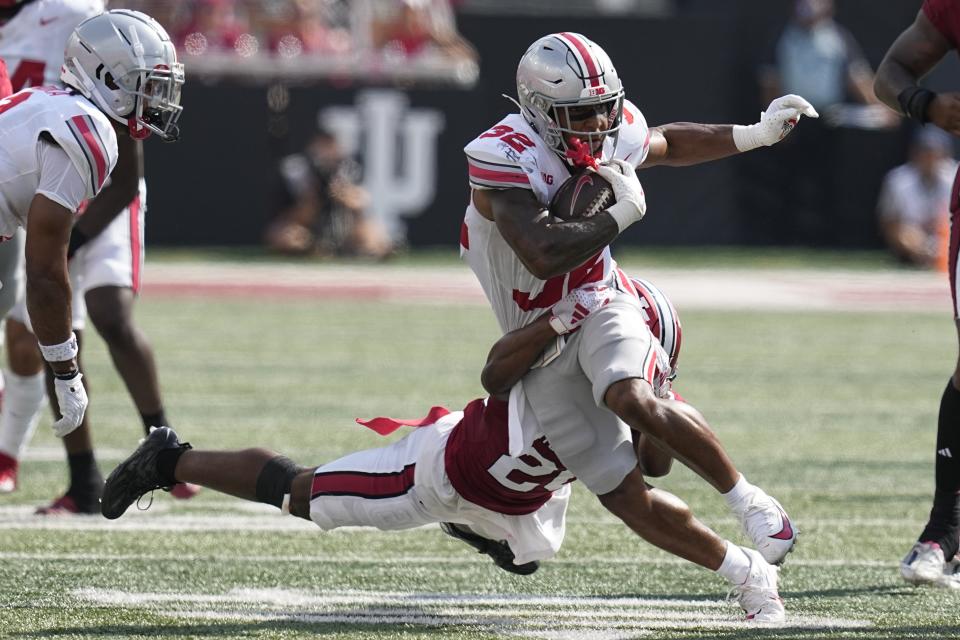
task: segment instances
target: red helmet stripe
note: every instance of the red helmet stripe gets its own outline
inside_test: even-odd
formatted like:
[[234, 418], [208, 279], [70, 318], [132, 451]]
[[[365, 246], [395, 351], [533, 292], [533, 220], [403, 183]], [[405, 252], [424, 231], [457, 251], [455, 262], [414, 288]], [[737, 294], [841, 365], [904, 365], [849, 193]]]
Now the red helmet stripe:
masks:
[[671, 365], [675, 366], [678, 358], [682, 339], [682, 326], [680, 322], [679, 315], [671, 302], [661, 290], [648, 281], [637, 278], [630, 278], [631, 283], [635, 289], [639, 298], [646, 298], [651, 305], [649, 311], [651, 315], [650, 322], [652, 331], [656, 328], [655, 334], [671, 360]]
[[590, 52], [588, 47], [577, 34], [566, 32], [558, 34], [564, 39], [573, 45], [575, 53], [577, 53], [587, 71], [587, 75], [590, 79], [591, 86], [596, 87], [600, 85], [600, 73], [596, 62]]

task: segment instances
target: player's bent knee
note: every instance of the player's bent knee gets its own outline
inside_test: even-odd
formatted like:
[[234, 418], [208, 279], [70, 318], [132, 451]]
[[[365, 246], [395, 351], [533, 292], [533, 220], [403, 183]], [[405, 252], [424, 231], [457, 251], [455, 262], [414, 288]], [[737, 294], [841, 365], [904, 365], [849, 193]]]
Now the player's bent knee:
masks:
[[635, 513], [649, 503], [649, 487], [639, 469], [633, 469], [614, 490], [598, 496], [601, 503], [606, 509], [615, 515], [619, 515], [624, 512], [631, 512]]
[[7, 318], [5, 335], [8, 361], [10, 370], [19, 375], [25, 376], [34, 375], [43, 370], [43, 364], [37, 344], [37, 339], [25, 324], [11, 318]]
[[657, 418], [662, 411], [660, 399], [655, 396], [651, 387], [646, 381], [638, 378], [633, 378], [619, 381], [610, 386], [604, 396], [604, 401], [607, 407], [634, 429], [657, 436], [658, 426], [661, 421]]

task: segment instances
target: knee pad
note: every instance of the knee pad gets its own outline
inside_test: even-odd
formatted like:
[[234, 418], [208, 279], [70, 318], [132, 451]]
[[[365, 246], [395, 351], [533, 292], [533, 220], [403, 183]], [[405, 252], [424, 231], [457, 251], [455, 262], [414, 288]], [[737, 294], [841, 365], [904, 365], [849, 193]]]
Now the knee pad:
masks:
[[257, 501], [282, 508], [284, 497], [290, 493], [292, 483], [295, 477], [301, 472], [301, 467], [285, 456], [277, 456], [266, 463], [258, 476], [256, 484], [256, 497]]

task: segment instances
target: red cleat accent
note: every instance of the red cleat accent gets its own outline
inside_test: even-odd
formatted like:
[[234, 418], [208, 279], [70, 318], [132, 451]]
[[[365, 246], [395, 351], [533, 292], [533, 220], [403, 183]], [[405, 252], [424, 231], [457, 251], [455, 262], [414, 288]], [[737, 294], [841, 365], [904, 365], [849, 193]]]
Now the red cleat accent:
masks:
[[201, 488], [199, 485], [188, 483], [178, 483], [171, 488], [169, 492], [175, 499], [186, 500], [192, 498], [200, 492]]
[[790, 540], [794, 534], [791, 522], [783, 510], [778, 507], [782, 517], [783, 525], [781, 531], [769, 537], [782, 540]]
[[18, 460], [6, 454], [0, 452], [0, 494], [13, 492], [17, 488]]
[[73, 498], [67, 495], [58, 498], [48, 505], [36, 508], [35, 515], [54, 516], [71, 515], [80, 514], [81, 512]]

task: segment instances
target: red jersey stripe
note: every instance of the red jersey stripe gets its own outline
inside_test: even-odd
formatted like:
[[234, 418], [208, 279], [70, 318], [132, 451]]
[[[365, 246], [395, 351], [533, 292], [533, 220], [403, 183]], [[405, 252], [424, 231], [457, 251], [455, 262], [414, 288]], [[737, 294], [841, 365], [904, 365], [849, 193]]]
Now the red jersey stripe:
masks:
[[94, 173], [93, 176], [97, 192], [101, 189], [107, 177], [107, 163], [106, 159], [107, 155], [104, 150], [96, 132], [88, 117], [82, 116], [75, 116], [71, 119], [80, 135], [80, 142], [85, 146], [88, 157], [92, 160]]
[[529, 183], [529, 177], [520, 169], [516, 172], [487, 170], [471, 164], [469, 166], [469, 176], [481, 180], [500, 182], [521, 183]]

